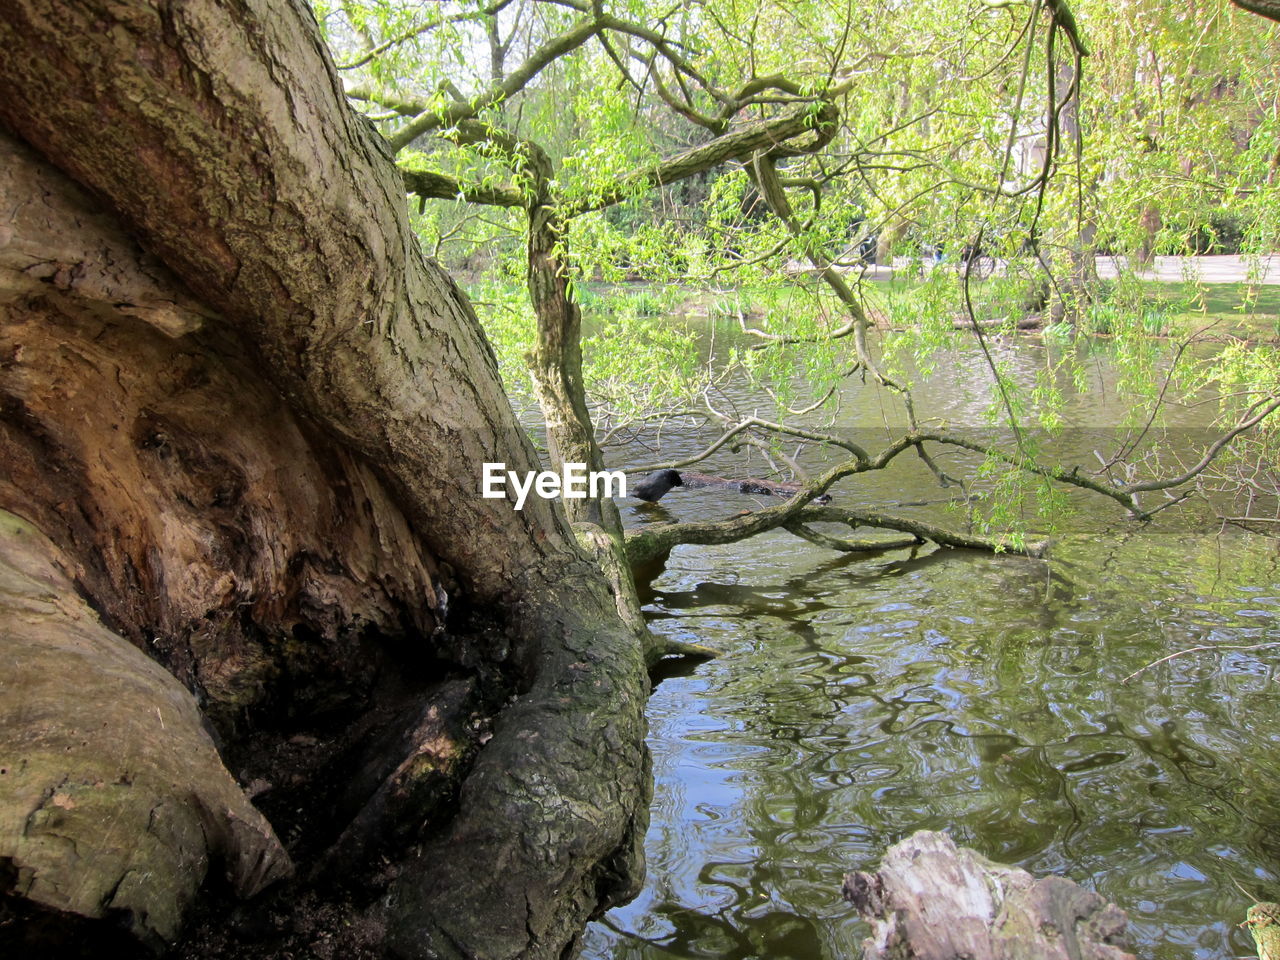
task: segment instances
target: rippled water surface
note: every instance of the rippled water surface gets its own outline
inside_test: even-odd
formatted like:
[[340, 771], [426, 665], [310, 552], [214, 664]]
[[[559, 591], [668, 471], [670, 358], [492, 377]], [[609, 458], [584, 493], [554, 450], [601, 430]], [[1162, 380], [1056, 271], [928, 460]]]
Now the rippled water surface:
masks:
[[[1272, 899], [1280, 895], [1280, 690], [1273, 665], [1280, 648], [1189, 654], [1125, 677], [1175, 650], [1206, 644], [1251, 645], [1277, 640], [1280, 570], [1274, 540], [1178, 519], [1141, 529], [1096, 504], [1090, 522], [1063, 531], [1048, 562], [927, 547], [842, 557], [782, 533], [726, 548], [680, 547], [653, 586], [646, 613], [658, 633], [716, 646], [724, 655], [659, 685], [649, 707], [655, 779], [645, 890], [587, 931], [588, 958], [832, 958], [857, 956], [866, 931], [838, 896], [843, 872], [873, 868], [886, 847], [918, 828], [942, 829], [994, 859], [1070, 877], [1119, 904], [1130, 915], [1132, 943], [1141, 957], [1227, 958], [1253, 953], [1248, 935], [1235, 927], [1250, 902], [1231, 881]], [[630, 507], [629, 524], [719, 516], [754, 505], [750, 498], [675, 492], [657, 507]], [[915, 466], [904, 476], [842, 486], [838, 495], [876, 502], [939, 492]], [[955, 371], [933, 387], [948, 390], [964, 373]], [[1076, 401], [1082, 410], [1100, 402], [1092, 391]], [[1089, 420], [1104, 424], [1107, 411], [1094, 409]]]

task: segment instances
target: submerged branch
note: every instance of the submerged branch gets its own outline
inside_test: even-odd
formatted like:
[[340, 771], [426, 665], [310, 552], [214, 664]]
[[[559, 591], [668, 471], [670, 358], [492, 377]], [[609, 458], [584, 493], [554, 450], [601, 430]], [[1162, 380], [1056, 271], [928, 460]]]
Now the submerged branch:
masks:
[[807, 507], [798, 514], [798, 523], [828, 522], [844, 524], [852, 528], [864, 526], [908, 533], [919, 541], [928, 540], [943, 546], [999, 553], [1007, 553], [1039, 558], [1045, 554], [1049, 545], [1047, 541], [1024, 541], [1019, 538], [1006, 536], [990, 537], [950, 530], [939, 525], [920, 520], [832, 505], [816, 506]]
[[[804, 492], [784, 504], [759, 511], [749, 512], [721, 521], [703, 521], [657, 525], [626, 532], [627, 559], [634, 565], [653, 560], [681, 544], [718, 545], [733, 543], [780, 528], [818, 545], [843, 551], [896, 549], [927, 541], [950, 547], [1039, 558], [1047, 552], [1048, 544], [1043, 541], [1024, 542], [1013, 537], [987, 537], [955, 531], [925, 521], [835, 506], [810, 505]], [[811, 523], [840, 523], [852, 528], [867, 527], [908, 533], [909, 537], [883, 541], [850, 541], [831, 537], [809, 529]]]
[[921, 541], [913, 536], [885, 539], [873, 539], [855, 540], [830, 536], [819, 532], [804, 524], [796, 522], [785, 526], [787, 531], [818, 546], [842, 552], [873, 552], [897, 549], [903, 549], [918, 545]]
[[[1256, 403], [1249, 414], [1215, 442], [1196, 466], [1175, 478], [1117, 486], [1082, 475], [1078, 467], [1044, 466], [1025, 456], [1015, 456], [978, 442], [941, 432], [910, 433], [898, 438], [872, 457], [855, 444], [839, 441], [845, 449], [857, 448], [853, 458], [801, 486], [795, 496], [784, 504], [718, 521], [675, 523], [629, 531], [625, 539], [628, 558], [633, 565], [661, 556], [678, 544], [730, 544], [780, 527], [819, 546], [845, 551], [885, 549], [927, 540], [944, 546], [1042, 557], [1049, 546], [1045, 541], [1027, 541], [1015, 536], [986, 536], [956, 531], [927, 521], [832, 505], [811, 504], [840, 478], [885, 468], [903, 452], [914, 449], [927, 459], [924, 443], [933, 442], [976, 452], [1031, 474], [1098, 493], [1124, 506], [1134, 518], [1145, 520], [1169, 504], [1145, 512], [1137, 503], [1136, 492], [1168, 489], [1188, 482], [1204, 470], [1231, 440], [1280, 407], [1280, 398]], [[851, 528], [868, 527], [910, 534], [912, 540], [868, 541], [839, 539], [809, 528], [812, 523], [839, 523]], [[757, 427], [803, 437], [807, 432], [751, 417], [736, 424], [699, 455], [666, 466], [677, 467], [701, 460], [747, 429]], [[940, 480], [946, 476], [935, 470]]]
[[[912, 448], [915, 442], [905, 437], [872, 461], [853, 459], [830, 469], [820, 476], [804, 484], [792, 498], [779, 506], [741, 514], [725, 520], [675, 523], [630, 530], [626, 535], [626, 555], [633, 567], [664, 555], [678, 544], [712, 545], [733, 543], [779, 528], [789, 529], [798, 536], [816, 542], [822, 535], [803, 528], [812, 523], [840, 523], [852, 528], [871, 527], [908, 533], [914, 541], [929, 540], [945, 546], [1040, 557], [1048, 547], [1044, 542], [1025, 542], [1013, 537], [987, 537], [953, 531], [925, 521], [836, 506], [815, 505], [811, 502], [822, 496], [832, 484], [847, 476], [881, 467], [903, 450]], [[883, 544], [870, 549], [884, 549]]]

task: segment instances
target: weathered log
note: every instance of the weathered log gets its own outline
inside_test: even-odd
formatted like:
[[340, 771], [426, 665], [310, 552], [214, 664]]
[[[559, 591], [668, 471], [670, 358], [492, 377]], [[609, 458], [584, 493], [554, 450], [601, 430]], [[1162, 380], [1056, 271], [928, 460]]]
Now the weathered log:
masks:
[[1128, 923], [1125, 914], [1100, 896], [1056, 875], [1038, 879], [1021, 869], [995, 863], [968, 848], [959, 847], [945, 834], [921, 830], [887, 850], [877, 873], [854, 872], [845, 877], [843, 895], [873, 927], [873, 935], [863, 942], [865, 960], [1114, 960], [1132, 960], [1132, 955], [1115, 945]]

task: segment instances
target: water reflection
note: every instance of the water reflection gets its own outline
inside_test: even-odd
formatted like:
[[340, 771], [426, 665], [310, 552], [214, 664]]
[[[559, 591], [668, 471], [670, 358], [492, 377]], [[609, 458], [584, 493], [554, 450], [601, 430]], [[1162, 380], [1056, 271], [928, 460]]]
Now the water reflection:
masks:
[[[1243, 642], [1267, 636], [1280, 583], [1256, 581], [1258, 544], [1239, 536], [1208, 553], [1200, 540], [1163, 535], [1130, 540], [1099, 570], [1092, 541], [1062, 542], [1054, 565], [925, 548], [895, 556], [832, 560], [780, 537], [737, 548], [731, 567], [707, 548], [676, 553], [649, 609], [656, 631], [716, 643], [726, 656], [661, 684], [650, 707], [657, 786], [649, 844], [650, 882], [641, 898], [589, 932], [588, 957], [835, 957], [852, 955], [865, 932], [838, 899], [842, 872], [874, 863], [887, 845], [918, 828], [943, 829], [996, 859], [1069, 876], [1125, 906], [1142, 956], [1223, 958], [1249, 952], [1249, 943], [1232, 925], [1246, 905], [1230, 879], [1273, 890], [1280, 810], [1273, 745], [1280, 719], [1280, 696], [1263, 651], [1174, 659], [1123, 685], [1122, 678], [1185, 642]], [[1198, 588], [1196, 558], [1214, 557], [1213, 590]]]
[[[1268, 649], [1190, 655], [1142, 669], [1175, 650], [1209, 644], [1249, 645], [1275, 641], [1280, 575], [1274, 543], [1239, 531], [1199, 532], [1179, 517], [1139, 528], [1100, 505], [1083, 504], [1089, 518], [1060, 536], [1049, 563], [924, 547], [840, 557], [781, 533], [728, 547], [679, 547], [646, 596], [652, 629], [674, 638], [709, 643], [725, 655], [664, 679], [649, 708], [656, 780], [646, 889], [587, 932], [587, 958], [836, 958], [856, 956], [866, 932], [838, 897], [843, 872], [873, 866], [888, 846], [916, 829], [942, 829], [994, 859], [1072, 878], [1124, 907], [1140, 957], [1221, 959], [1252, 953], [1249, 937], [1235, 927], [1248, 903], [1232, 882], [1280, 898], [1280, 691]], [[946, 497], [920, 463], [906, 459], [894, 472], [846, 481], [837, 494], [867, 505]], [[755, 505], [747, 496], [702, 497], [677, 490], [656, 506], [630, 509], [629, 524], [720, 518]], [[920, 405], [979, 420], [982, 406], [960, 361], [926, 385]], [[1101, 388], [1074, 398], [1075, 414], [1100, 425], [1118, 421]], [[854, 384], [845, 405], [853, 429], [892, 419], [892, 411], [859, 403]], [[1042, 358], [1025, 348], [1010, 355], [1019, 369], [1034, 370]], [[1096, 437], [1079, 432], [1080, 457], [1092, 457]], [[935, 503], [920, 509], [937, 520], [956, 518]], [[733, 473], [727, 460], [707, 469]]]

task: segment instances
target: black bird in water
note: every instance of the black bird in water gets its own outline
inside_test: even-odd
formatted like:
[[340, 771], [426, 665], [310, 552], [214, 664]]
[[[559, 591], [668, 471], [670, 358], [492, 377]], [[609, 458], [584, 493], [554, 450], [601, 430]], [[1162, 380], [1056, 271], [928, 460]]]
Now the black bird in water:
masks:
[[656, 502], [675, 487], [684, 485], [680, 473], [673, 469], [667, 469], [652, 472], [632, 488], [632, 495], [639, 499], [651, 502]]

